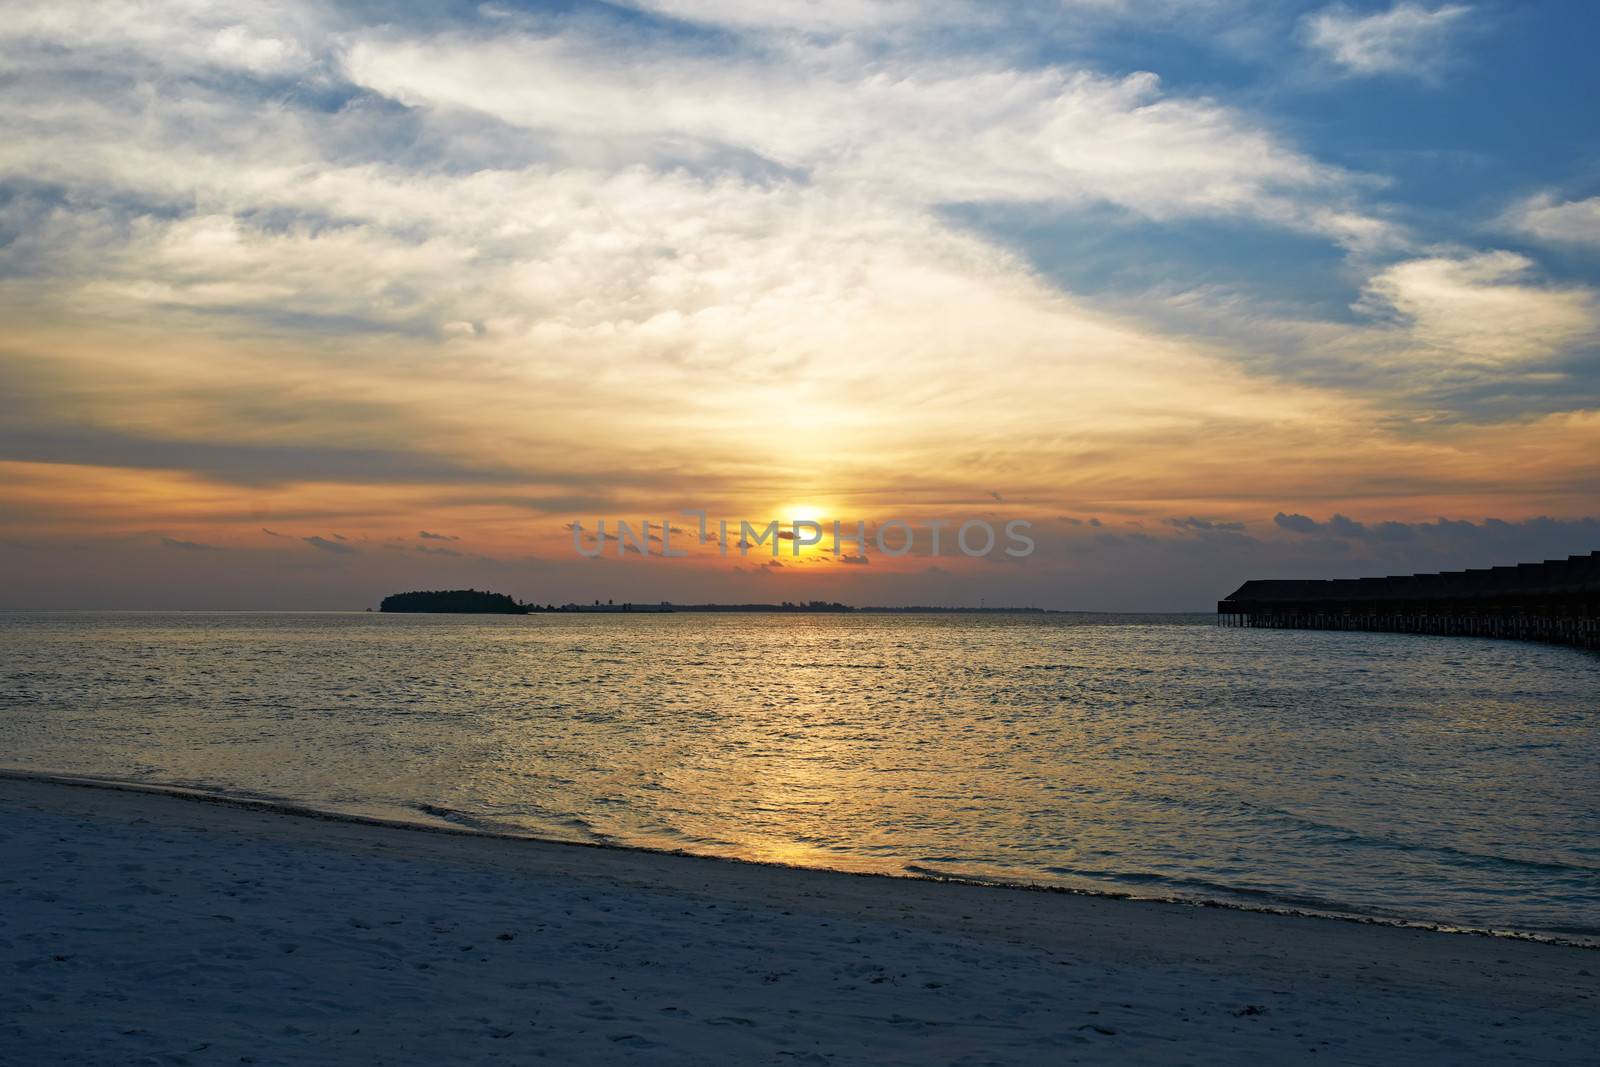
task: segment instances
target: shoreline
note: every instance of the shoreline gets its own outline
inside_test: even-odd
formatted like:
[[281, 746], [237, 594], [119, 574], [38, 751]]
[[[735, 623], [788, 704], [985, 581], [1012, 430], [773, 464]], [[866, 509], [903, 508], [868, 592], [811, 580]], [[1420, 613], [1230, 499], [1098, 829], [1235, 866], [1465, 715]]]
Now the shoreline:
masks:
[[323, 808], [287, 799], [162, 783], [0, 766], [0, 781], [36, 782], [67, 787], [147, 794], [274, 815], [508, 842], [532, 842], [543, 846], [597, 849], [790, 871], [822, 872], [844, 877], [957, 885], [1108, 900], [1309, 919], [1549, 945], [1600, 952], [1600, 940], [1586, 941], [1556, 934], [1482, 928], [1443, 922], [1196, 897], [1142, 895], [1132, 891], [1106, 890], [1025, 881], [916, 872], [899, 873], [804, 865], [606, 841], [582, 841], [448, 824], [442, 815], [439, 823]]
[[1422, 1062], [1581, 1062], [1600, 1039], [1600, 962], [1581, 947], [1327, 919], [907, 877], [883, 877], [320, 816], [292, 817], [262, 804], [196, 799], [147, 788], [94, 787], [0, 773], [0, 964], [16, 977], [0, 987], [0, 1043], [20, 1062], [358, 1062], [523, 1061], [545, 1055], [568, 1062], [755, 1062], [791, 1055], [803, 1062], [1236, 1062], [1247, 1055], [1283, 1063], [1404, 1057]]

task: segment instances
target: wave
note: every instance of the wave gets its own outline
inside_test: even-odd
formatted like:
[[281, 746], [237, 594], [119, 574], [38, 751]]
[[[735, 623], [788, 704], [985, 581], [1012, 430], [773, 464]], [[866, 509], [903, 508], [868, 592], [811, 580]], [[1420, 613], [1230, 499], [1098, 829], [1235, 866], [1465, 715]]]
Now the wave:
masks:
[[[1110, 899], [1137, 900], [1269, 914], [1324, 918], [1333, 920], [1564, 945], [1600, 950], [1600, 926], [1556, 924], [1539, 931], [1511, 930], [1443, 920], [1415, 919], [1319, 897], [1231, 885], [1198, 878], [1166, 876], [1152, 872], [1107, 872], [1050, 866], [1040, 869], [1051, 874], [1126, 886], [1122, 889], [1102, 889], [1001, 878], [940, 869], [926, 864], [908, 863], [902, 869], [913, 876], [948, 882], [1056, 892]], [[1167, 892], [1141, 892], [1153, 886], [1163, 887]]]
[[1579, 874], [1600, 880], [1600, 867], [1554, 860], [1542, 860], [1475, 851], [1445, 844], [1401, 840], [1391, 837], [1371, 834], [1343, 825], [1318, 821], [1286, 810], [1239, 800], [1237, 805], [1248, 813], [1266, 816], [1282, 825], [1292, 828], [1331, 836], [1334, 844], [1347, 844], [1380, 850], [1431, 855], [1454, 861], [1457, 865], [1478, 868], [1513, 868], [1550, 873]]

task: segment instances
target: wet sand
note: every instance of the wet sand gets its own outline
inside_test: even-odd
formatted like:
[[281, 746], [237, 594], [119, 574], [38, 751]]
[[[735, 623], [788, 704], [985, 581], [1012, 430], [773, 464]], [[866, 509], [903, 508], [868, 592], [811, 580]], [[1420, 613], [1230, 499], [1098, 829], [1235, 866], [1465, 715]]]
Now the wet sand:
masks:
[[8, 776], [0, 778], [0, 1053], [6, 1063], [437, 1063], [441, 1062], [860, 1063], [1261, 1062], [1590, 1063], [1600, 1040], [1600, 950], [1214, 908], [844, 874], [318, 818], [168, 795]]

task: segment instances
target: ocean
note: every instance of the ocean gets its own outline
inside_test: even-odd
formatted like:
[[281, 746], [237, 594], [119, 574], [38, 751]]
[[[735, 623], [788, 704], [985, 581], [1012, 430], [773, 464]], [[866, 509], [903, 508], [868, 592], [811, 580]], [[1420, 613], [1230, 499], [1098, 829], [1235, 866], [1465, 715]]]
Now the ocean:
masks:
[[1209, 616], [979, 615], [653, 615], [413, 616], [354, 613], [0, 613], [0, 766], [177, 786], [425, 824], [874, 873], [977, 879], [1600, 941], [1600, 655], [1574, 649], [1466, 638], [1217, 628]]

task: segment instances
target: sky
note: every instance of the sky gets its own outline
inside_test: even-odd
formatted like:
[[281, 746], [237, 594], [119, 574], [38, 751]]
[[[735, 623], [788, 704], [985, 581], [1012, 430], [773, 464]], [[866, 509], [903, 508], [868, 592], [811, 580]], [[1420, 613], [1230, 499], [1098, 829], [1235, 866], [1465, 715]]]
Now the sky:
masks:
[[[0, 41], [0, 608], [363, 608], [400, 589], [486, 587], [538, 602], [839, 600], [856, 604], [1024, 605], [1087, 610], [1206, 610], [1248, 577], [1350, 577], [1522, 562], [1600, 549], [1600, 63], [1600, 10], [1585, 2], [1303, 3], [1244, 0], [646, 0], [509, 4], [11, 2]], [[725, 520], [867, 523], [868, 545], [741, 552], [698, 543], [695, 509]], [[950, 546], [955, 528], [1027, 521], [1033, 553], [968, 556]], [[589, 540], [598, 520], [677, 525], [672, 559]], [[884, 552], [871, 536], [895, 519], [913, 527], [911, 552]]]

